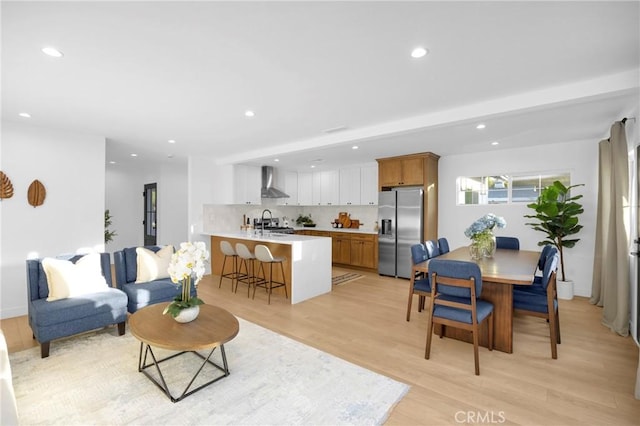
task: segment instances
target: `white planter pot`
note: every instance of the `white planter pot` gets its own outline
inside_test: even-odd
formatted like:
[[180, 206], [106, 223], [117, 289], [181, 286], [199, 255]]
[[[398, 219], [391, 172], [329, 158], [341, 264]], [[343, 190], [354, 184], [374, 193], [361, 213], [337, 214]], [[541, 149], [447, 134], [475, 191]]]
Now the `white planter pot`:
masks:
[[569, 300], [573, 299], [574, 293], [574, 281], [568, 281], [556, 280], [557, 291], [557, 295], [559, 299]]
[[192, 307], [181, 310], [179, 314], [174, 318], [176, 322], [183, 323], [187, 323], [192, 321], [196, 319], [199, 313], [199, 306], [197, 305]]

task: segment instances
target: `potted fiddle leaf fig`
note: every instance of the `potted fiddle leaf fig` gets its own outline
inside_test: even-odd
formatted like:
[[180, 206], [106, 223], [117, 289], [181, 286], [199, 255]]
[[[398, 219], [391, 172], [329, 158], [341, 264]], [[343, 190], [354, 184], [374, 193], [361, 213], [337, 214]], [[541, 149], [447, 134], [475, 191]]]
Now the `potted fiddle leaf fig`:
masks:
[[538, 243], [539, 247], [550, 244], [559, 249], [561, 278], [558, 282], [558, 297], [568, 299], [573, 298], [573, 282], [566, 279], [565, 272], [564, 254], [563, 248], [573, 248], [580, 239], [573, 237], [584, 227], [579, 222], [579, 215], [584, 212], [583, 206], [576, 201], [582, 198], [582, 195], [571, 195], [571, 189], [585, 185], [581, 184], [566, 186], [557, 180], [551, 185], [542, 189], [536, 202], [528, 204], [527, 207], [533, 209], [536, 213], [523, 216], [538, 221], [525, 223], [534, 229], [546, 234], [546, 238]]

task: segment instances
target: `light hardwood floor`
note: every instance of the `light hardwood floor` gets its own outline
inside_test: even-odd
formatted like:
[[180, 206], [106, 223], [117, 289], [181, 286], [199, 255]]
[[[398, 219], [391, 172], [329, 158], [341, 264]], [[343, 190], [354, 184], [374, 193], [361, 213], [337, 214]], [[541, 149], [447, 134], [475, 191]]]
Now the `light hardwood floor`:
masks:
[[[264, 290], [258, 289], [255, 300], [247, 299], [246, 288], [241, 285], [236, 295], [231, 292], [229, 280], [223, 280], [222, 288], [218, 289], [218, 276], [206, 276], [197, 290], [205, 302], [223, 307], [238, 316], [304, 343], [410, 385], [412, 389], [395, 408], [386, 423], [390, 425], [432, 425], [482, 423], [541, 425], [637, 425], [640, 420], [640, 402], [633, 398], [635, 376], [638, 360], [638, 348], [630, 337], [620, 337], [600, 324], [601, 309], [591, 305], [583, 298], [559, 302], [562, 343], [558, 348], [558, 360], [551, 359], [547, 322], [533, 317], [515, 317], [514, 354], [509, 354], [480, 348], [480, 376], [474, 376], [472, 345], [448, 339], [433, 339], [431, 360], [425, 360], [426, 313], [418, 313], [415, 299], [410, 323], [405, 320], [408, 286], [408, 280], [387, 278], [364, 272], [365, 277], [333, 288], [333, 292], [292, 306], [281, 296], [273, 295], [271, 305], [267, 305]], [[26, 316], [0, 321], [11, 353], [34, 345]], [[55, 340], [51, 346], [51, 356], [55, 356]]]

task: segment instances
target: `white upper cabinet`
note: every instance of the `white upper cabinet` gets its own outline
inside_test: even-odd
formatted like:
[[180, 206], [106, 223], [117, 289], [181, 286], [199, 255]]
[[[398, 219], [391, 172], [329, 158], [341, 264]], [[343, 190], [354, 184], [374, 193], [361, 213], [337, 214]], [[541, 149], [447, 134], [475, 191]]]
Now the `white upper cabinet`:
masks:
[[339, 205], [361, 205], [361, 169], [358, 167], [352, 167], [350, 168], [344, 168], [339, 170]]
[[313, 174], [310, 172], [302, 172], [297, 174], [297, 197], [298, 205], [304, 205], [308, 206], [313, 205]]
[[315, 172], [312, 174], [313, 178], [313, 192], [312, 197], [313, 201], [313, 205], [339, 205], [339, 174], [338, 170], [326, 170], [328, 171]]
[[364, 166], [360, 168], [361, 177], [360, 182], [360, 201], [361, 205], [378, 205], [378, 171], [377, 164], [368, 166]]
[[234, 198], [234, 204], [261, 205], [261, 170], [259, 166], [236, 165], [234, 168], [234, 185], [235, 189]]
[[298, 173], [289, 171], [284, 171], [286, 172], [279, 173], [279, 188], [287, 194], [289, 195], [289, 198], [282, 198], [278, 199], [277, 204], [280, 205], [298, 205]]

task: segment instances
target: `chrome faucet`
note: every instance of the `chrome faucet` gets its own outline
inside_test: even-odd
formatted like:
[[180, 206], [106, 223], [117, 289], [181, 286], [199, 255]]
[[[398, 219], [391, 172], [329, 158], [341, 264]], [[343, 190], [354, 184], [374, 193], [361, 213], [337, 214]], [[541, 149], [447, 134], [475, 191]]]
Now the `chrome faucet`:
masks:
[[261, 235], [264, 235], [264, 225], [265, 213], [267, 212], [269, 213], [270, 221], [269, 223], [271, 224], [273, 218], [272, 216], [272, 212], [268, 209], [264, 209], [261, 216]]

